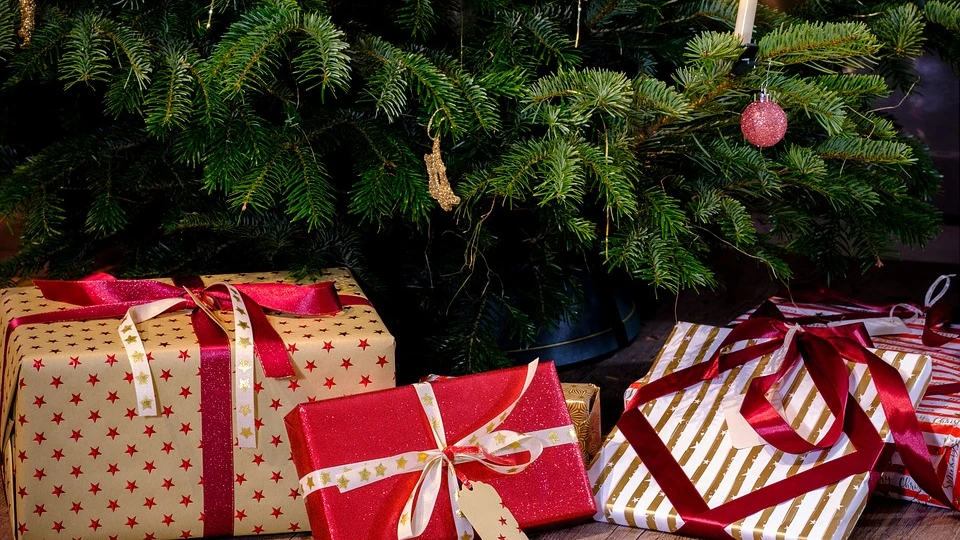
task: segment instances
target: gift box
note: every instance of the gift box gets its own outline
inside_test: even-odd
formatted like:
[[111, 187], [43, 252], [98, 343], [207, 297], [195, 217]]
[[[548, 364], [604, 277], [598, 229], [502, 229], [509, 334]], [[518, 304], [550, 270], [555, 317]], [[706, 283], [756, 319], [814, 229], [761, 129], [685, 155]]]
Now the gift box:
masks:
[[[751, 324], [766, 325], [754, 340], [741, 340], [751, 333], [681, 322], [676, 326], [646, 376], [633, 388], [626, 412], [606, 440], [589, 473], [598, 508], [597, 520], [654, 530], [715, 538], [846, 539], [863, 510], [877, 477], [873, 471], [888, 457], [885, 441], [917, 440], [918, 431], [892, 436], [884, 412], [885, 407], [919, 401], [930, 379], [931, 363], [925, 356], [900, 352], [868, 350], [853, 346], [853, 335], [845, 335], [835, 350], [830, 339], [814, 335], [814, 330], [797, 329], [764, 319]], [[769, 443], [768, 437], [790, 450], [804, 449], [816, 440], [820, 447], [807, 451], [786, 451]], [[745, 416], [762, 421], [762, 429], [744, 428]], [[893, 417], [909, 425], [910, 414]], [[841, 414], [833, 413], [841, 403], [847, 404]], [[843, 351], [835, 357], [825, 349]], [[786, 432], [770, 428], [779, 424]], [[891, 393], [900, 397], [890, 402]]]
[[[864, 304], [830, 294], [815, 299], [799, 294], [795, 298], [773, 297], [769, 299], [787, 319], [795, 319], [837, 325], [866, 322], [876, 346], [884, 349], [924, 354], [933, 360], [931, 390], [960, 384], [960, 339], [929, 339], [931, 335], [926, 312], [937, 302], [931, 297], [937, 282], [928, 294], [924, 307], [913, 306], [909, 309], [903, 309], [906, 304], [874, 306]], [[960, 482], [957, 475], [960, 464], [960, 395], [955, 393], [957, 389], [943, 393], [930, 391], [917, 406], [917, 415], [941, 484], [944, 490], [956, 504], [960, 504]], [[887, 496], [938, 506], [945, 506], [920, 488], [905, 467], [899, 454], [895, 454], [882, 473], [877, 493]], [[905, 320], [895, 316], [891, 325], [889, 314], [898, 308], [904, 312]], [[736, 319], [735, 324], [747, 320], [753, 310]], [[798, 298], [811, 298], [807, 303]]]
[[[298, 405], [285, 419], [315, 540], [418, 538], [422, 540], [473, 539], [474, 531], [457, 510], [457, 485], [484, 482], [495, 489], [521, 529], [538, 528], [585, 519], [596, 512], [576, 438], [553, 363], [526, 366], [408, 386], [379, 392]], [[502, 514], [500, 521], [505, 525], [514, 519]]]
[[320, 283], [295, 287], [286, 273], [265, 273], [211, 276], [180, 280], [116, 280], [102, 275], [80, 282], [37, 282], [38, 286], [2, 290], [2, 324], [6, 331], [3, 391], [3, 445], [5, 490], [16, 538], [103, 538], [139, 540], [291, 532], [309, 528], [282, 418], [296, 403], [394, 387], [394, 340], [347, 270], [333, 268], [320, 277]]
[[601, 430], [599, 386], [586, 383], [561, 383], [571, 421], [577, 433], [578, 442], [585, 463], [589, 465], [599, 450], [602, 441]]

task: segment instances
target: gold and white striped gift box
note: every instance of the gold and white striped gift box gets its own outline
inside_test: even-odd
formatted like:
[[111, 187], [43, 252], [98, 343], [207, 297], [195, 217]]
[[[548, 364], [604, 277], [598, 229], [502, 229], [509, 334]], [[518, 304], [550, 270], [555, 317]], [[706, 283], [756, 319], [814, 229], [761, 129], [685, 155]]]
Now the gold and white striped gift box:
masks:
[[[678, 393], [664, 396], [642, 406], [643, 412], [711, 509], [768, 485], [855, 451], [845, 434], [828, 450], [797, 455], [781, 452], [768, 445], [736, 449], [729, 436], [723, 411], [723, 402], [743, 395], [751, 378], [775, 371], [771, 354], [725, 372], [713, 380], [694, 385]], [[848, 537], [869, 496], [870, 473], [862, 473], [769, 508], [726, 526], [727, 532], [738, 540], [840, 540]], [[620, 431], [615, 429], [607, 438], [589, 473], [598, 509], [597, 520], [673, 533], [684, 523]], [[682, 322], [678, 323], [641, 384], [709, 359], [730, 330]], [[832, 417], [800, 362], [779, 385], [784, 417], [808, 440], [819, 440]], [[876, 390], [864, 365], [848, 363], [851, 391], [887, 443], [892, 441]], [[878, 355], [898, 369], [905, 380], [914, 404], [918, 402], [929, 383], [932, 363], [925, 356], [901, 352], [875, 351]], [[740, 343], [732, 348], [742, 348], [748, 344]]]

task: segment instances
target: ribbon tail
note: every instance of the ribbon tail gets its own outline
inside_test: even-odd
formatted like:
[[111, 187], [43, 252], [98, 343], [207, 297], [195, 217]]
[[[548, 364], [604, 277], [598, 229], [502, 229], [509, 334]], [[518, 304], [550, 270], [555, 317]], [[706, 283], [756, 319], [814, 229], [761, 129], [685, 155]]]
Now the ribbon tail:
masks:
[[118, 329], [119, 337], [125, 349], [130, 366], [137, 399], [137, 412], [139, 416], [157, 416], [157, 405], [156, 392], [147, 354], [136, 325], [172, 309], [178, 309], [185, 306], [187, 302], [181, 299], [164, 299], [137, 306], [130, 307], [121, 321]]
[[265, 376], [271, 378], [288, 378], [297, 376], [286, 346], [279, 334], [267, 318], [261, 306], [242, 291], [237, 291], [246, 306], [246, 314], [250, 322], [255, 352], [260, 361]]
[[421, 535], [426, 528], [432, 515], [439, 493], [442, 475], [443, 457], [435, 456], [427, 464], [410, 494], [404, 507], [398, 522], [398, 540], [408, 540]]

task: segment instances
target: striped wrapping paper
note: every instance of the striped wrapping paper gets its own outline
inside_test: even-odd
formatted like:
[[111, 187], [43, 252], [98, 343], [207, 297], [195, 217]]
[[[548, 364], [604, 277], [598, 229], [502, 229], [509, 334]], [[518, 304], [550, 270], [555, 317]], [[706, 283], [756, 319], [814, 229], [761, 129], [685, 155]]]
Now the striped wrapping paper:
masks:
[[[707, 503], [712, 508], [780, 480], [855, 451], [845, 434], [828, 450], [796, 455], [779, 452], [766, 444], [737, 450], [730, 440], [722, 408], [723, 400], [740, 398], [753, 377], [775, 371], [770, 354], [721, 374], [718, 378], [660, 398], [643, 406], [643, 411]], [[729, 525], [726, 529], [734, 538], [756, 540], [846, 539], [863, 510], [869, 494], [870, 474], [862, 473], [772, 507]], [[615, 429], [607, 438], [589, 473], [598, 509], [596, 520], [674, 533], [682, 524], [682, 520], [620, 431]], [[730, 330], [682, 322], [677, 324], [646, 377], [638, 383], [645, 384], [663, 375], [708, 360]], [[800, 362], [779, 386], [785, 418], [807, 439], [819, 438], [832, 417]], [[848, 363], [851, 390], [883, 437], [892, 442], [872, 379], [863, 365]], [[925, 356], [900, 352], [875, 351], [899, 370], [907, 383], [913, 403], [917, 402], [929, 383], [931, 363]], [[742, 348], [750, 343], [734, 345], [733, 349]]]
[[[960, 482], [957, 475], [960, 464], [960, 395], [925, 397], [917, 407], [918, 419], [925, 436], [932, 459], [946, 492], [955, 501], [960, 500]], [[872, 337], [874, 344], [882, 349], [919, 353], [929, 356], [933, 361], [932, 384], [960, 383], [960, 338], [939, 347], [925, 346], [921, 341], [925, 320], [920, 318], [906, 324], [910, 333]], [[895, 454], [892, 461], [882, 474], [877, 492], [887, 496], [938, 506], [942, 506], [919, 488], [905, 469], [899, 455]], [[810, 316], [825, 316], [855, 313], [859, 308], [845, 306], [841, 309], [827, 305], [797, 302], [781, 297], [774, 297], [770, 299], [788, 318]], [[742, 322], [748, 318], [752, 310], [735, 320], [735, 324]]]

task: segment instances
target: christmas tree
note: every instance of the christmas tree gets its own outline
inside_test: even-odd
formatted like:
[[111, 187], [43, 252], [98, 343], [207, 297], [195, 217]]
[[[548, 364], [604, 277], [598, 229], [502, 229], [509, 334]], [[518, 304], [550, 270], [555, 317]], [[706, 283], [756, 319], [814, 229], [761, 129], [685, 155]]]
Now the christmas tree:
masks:
[[[525, 343], [574, 309], [581, 272], [617, 273], [668, 291], [717, 285], [710, 258], [732, 250], [786, 281], [791, 276], [785, 257], [806, 256], [831, 275], [845, 272], [852, 258], [867, 269], [889, 253], [894, 241], [920, 246], [939, 231], [939, 213], [928, 203], [940, 184], [923, 144], [903, 134], [874, 101], [896, 90], [917, 91], [910, 61], [931, 48], [956, 67], [960, 51], [960, 4], [954, 1], [898, 2], [806, 1], [788, 14], [761, 6], [755, 23], [756, 67], [734, 73], [745, 47], [733, 32], [737, 1], [591, 0], [215, 1], [73, 0], [69, 2], [0, 0], [0, 76], [3, 98], [0, 143], [0, 213], [20, 228], [20, 253], [0, 267], [7, 281], [44, 272], [51, 277], [76, 277], [103, 267], [125, 277], [288, 268], [306, 276], [328, 265], [347, 265], [381, 294], [406, 353], [427, 369], [481, 370], [507, 362], [496, 341], [506, 335]], [[763, 87], [787, 113], [790, 126], [782, 143], [761, 150], [743, 139], [740, 116]]]

